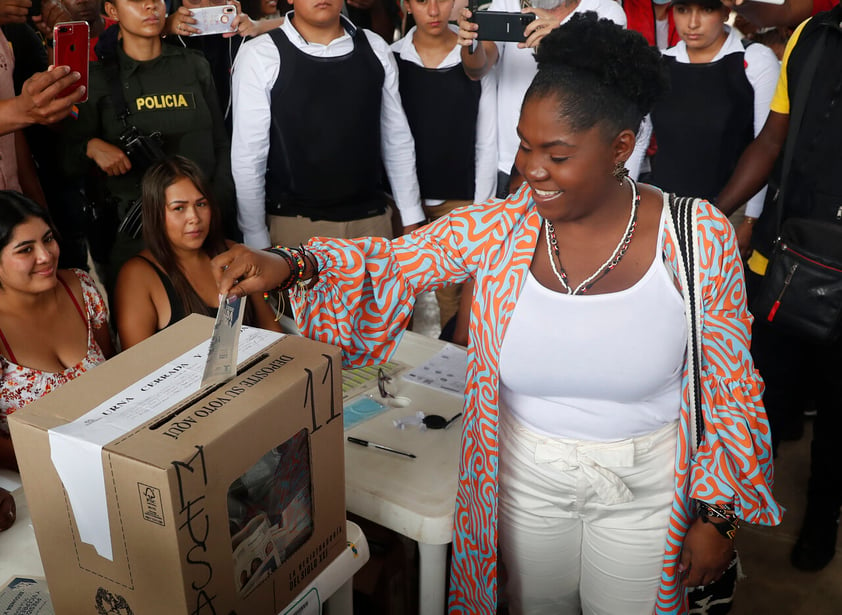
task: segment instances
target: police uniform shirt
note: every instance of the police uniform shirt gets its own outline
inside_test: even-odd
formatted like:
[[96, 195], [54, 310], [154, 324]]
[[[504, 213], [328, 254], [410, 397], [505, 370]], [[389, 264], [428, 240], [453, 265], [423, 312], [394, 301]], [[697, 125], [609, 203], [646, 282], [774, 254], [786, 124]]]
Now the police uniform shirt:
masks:
[[[265, 177], [270, 141], [271, 105], [270, 92], [281, 70], [280, 54], [277, 47], [268, 35], [262, 35], [243, 44], [235, 60], [232, 87], [233, 113], [233, 129], [231, 165], [234, 174], [240, 227], [246, 244], [259, 249], [271, 245], [266, 224]], [[424, 221], [415, 167], [414, 141], [400, 101], [395, 60], [388, 46], [382, 38], [370, 31], [363, 30], [374, 53], [383, 65], [385, 73], [382, 89], [381, 128], [381, 154], [404, 226]], [[341, 17], [345, 32], [327, 45], [307, 42], [292, 25], [289, 12], [280, 29], [294, 46], [306, 54], [318, 57], [338, 57], [350, 53], [354, 47], [349, 31], [355, 31], [355, 27], [345, 18]], [[336, 113], [342, 113], [341, 92], [336, 92]]]
[[[199, 52], [170, 45], [162, 45], [161, 55], [152, 60], [141, 62], [129, 58], [119, 46], [119, 73], [123, 94], [130, 113], [129, 120], [142, 134], [161, 131], [164, 151], [169, 155], [178, 154], [194, 160], [212, 184], [215, 196], [221, 200], [221, 205], [233, 199], [230, 171], [229, 144], [208, 63]], [[79, 106], [79, 118], [65, 120], [64, 160], [65, 172], [71, 176], [82, 176], [95, 164], [86, 155], [87, 141], [96, 137], [118, 146], [124, 127], [118, 117], [112, 100], [108, 72], [102, 61], [91, 64], [89, 100]], [[141, 169], [132, 169], [128, 174], [104, 179], [108, 192], [120, 200], [120, 216], [124, 214], [127, 203], [140, 195]]]

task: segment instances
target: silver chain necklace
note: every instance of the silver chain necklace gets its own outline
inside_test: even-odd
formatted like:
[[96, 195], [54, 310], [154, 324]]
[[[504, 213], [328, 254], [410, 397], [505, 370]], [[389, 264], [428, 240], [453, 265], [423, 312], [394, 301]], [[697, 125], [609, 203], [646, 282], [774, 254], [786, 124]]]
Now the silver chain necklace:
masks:
[[626, 177], [632, 188], [632, 197], [630, 217], [626, 229], [617, 246], [608, 259], [591, 275], [574, 288], [567, 283], [568, 276], [561, 263], [557, 240], [553, 224], [548, 219], [544, 219], [547, 251], [553, 273], [561, 284], [567, 294], [572, 295], [584, 294], [599, 280], [616, 267], [627, 251], [633, 236], [636, 226], [640, 197], [636, 187], [636, 183], [630, 178]]

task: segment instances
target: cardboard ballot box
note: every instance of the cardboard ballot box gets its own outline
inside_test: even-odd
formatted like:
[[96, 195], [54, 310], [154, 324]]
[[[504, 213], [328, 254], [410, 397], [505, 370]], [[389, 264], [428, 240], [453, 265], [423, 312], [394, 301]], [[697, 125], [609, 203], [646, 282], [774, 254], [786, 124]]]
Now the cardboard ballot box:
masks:
[[10, 425], [35, 532], [56, 614], [65, 615], [120, 613], [124, 615], [212, 614], [275, 615], [346, 547], [344, 468], [340, 350], [302, 338], [244, 327], [240, 334], [238, 375], [218, 387], [200, 387], [213, 320], [192, 315], [10, 416]]

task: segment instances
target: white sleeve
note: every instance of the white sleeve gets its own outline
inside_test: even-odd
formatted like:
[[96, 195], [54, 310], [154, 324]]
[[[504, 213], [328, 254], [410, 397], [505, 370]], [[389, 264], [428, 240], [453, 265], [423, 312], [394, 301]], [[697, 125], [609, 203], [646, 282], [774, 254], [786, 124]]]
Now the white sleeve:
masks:
[[391, 187], [393, 196], [404, 226], [422, 222], [426, 219], [421, 205], [420, 190], [416, 173], [414, 140], [401, 101], [399, 92], [396, 61], [389, 47], [380, 36], [368, 30], [363, 29], [374, 52], [383, 65], [385, 73], [382, 89], [381, 116], [381, 142], [382, 158]]
[[639, 178], [641, 166], [646, 154], [651, 137], [653, 128], [649, 114], [647, 114], [643, 120], [637, 134], [634, 150], [626, 163], [626, 167], [629, 171], [629, 176], [636, 181]]
[[604, 0], [596, 6], [596, 11], [600, 18], [607, 18], [623, 28], [627, 28], [627, 17], [625, 12], [620, 3], [614, 0]]
[[238, 208], [238, 223], [246, 244], [254, 248], [264, 248], [271, 245], [266, 220], [265, 187], [265, 175], [270, 143], [271, 106], [270, 93], [279, 73], [280, 56], [276, 46], [268, 35], [263, 35], [243, 44], [238, 53], [233, 67], [232, 88], [232, 102], [233, 132], [231, 150], [231, 168], [235, 183]]
[[[780, 72], [780, 63], [772, 50], [761, 44], [755, 43], [748, 46], [745, 52], [746, 68], [746, 76], [754, 90], [754, 136], [757, 137], [764, 125], [768, 115]], [[767, 189], [765, 185], [747, 201], [745, 216], [756, 218], [762, 213]]]
[[497, 171], [497, 69], [493, 69], [481, 79], [481, 95], [478, 108], [476, 141], [475, 146], [475, 186], [474, 203], [483, 203], [495, 196], [496, 191]]

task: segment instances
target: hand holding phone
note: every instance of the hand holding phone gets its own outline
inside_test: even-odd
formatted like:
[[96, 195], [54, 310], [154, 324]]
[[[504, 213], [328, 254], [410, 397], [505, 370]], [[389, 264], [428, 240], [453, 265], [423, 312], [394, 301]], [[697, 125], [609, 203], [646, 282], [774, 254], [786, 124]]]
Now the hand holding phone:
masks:
[[237, 8], [233, 5], [222, 5], [220, 6], [203, 7], [191, 9], [192, 16], [197, 22], [193, 25], [201, 32], [192, 34], [190, 36], [199, 36], [231, 32], [232, 24], [237, 15]]
[[58, 94], [57, 99], [67, 96], [80, 86], [85, 86], [85, 94], [81, 102], [87, 101], [87, 94], [89, 71], [89, 47], [90, 43], [88, 23], [84, 21], [61, 22], [55, 25], [53, 33], [54, 43], [54, 65], [59, 66], [69, 66], [71, 70], [80, 73], [80, 79], [71, 86]]
[[478, 25], [477, 34], [477, 40], [484, 40], [506, 42], [526, 42], [525, 27], [536, 19], [536, 15], [532, 13], [489, 11], [475, 11], [470, 21]]

